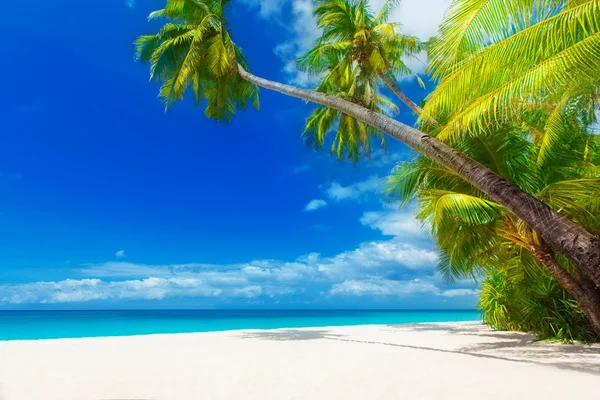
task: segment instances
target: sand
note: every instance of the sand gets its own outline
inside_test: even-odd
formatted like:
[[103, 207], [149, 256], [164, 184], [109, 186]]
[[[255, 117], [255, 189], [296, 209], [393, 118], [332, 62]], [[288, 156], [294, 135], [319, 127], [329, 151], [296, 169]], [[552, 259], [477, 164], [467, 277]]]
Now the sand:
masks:
[[600, 389], [600, 346], [568, 345], [534, 342], [532, 335], [491, 331], [478, 323], [388, 325], [257, 331], [237, 331], [171, 335], [0, 342], [0, 400], [80, 400], [149, 399], [158, 400], [253, 399], [337, 399], [343, 400], [366, 399], [543, 399], [594, 398]]

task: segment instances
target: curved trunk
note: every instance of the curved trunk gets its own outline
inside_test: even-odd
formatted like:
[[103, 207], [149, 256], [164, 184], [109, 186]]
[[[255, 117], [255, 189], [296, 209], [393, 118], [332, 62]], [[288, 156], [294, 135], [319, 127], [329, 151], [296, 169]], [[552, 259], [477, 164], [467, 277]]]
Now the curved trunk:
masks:
[[552, 274], [559, 284], [572, 296], [584, 313], [591, 324], [596, 334], [600, 338], [600, 304], [594, 296], [590, 297], [585, 288], [559, 264], [551, 253], [538, 246], [531, 246], [530, 250], [538, 263], [546, 267], [548, 271]]
[[404, 94], [392, 79], [390, 79], [383, 71], [379, 70], [377, 72], [379, 76], [382, 80], [395, 95], [407, 106], [412, 110], [419, 116], [423, 113], [423, 109], [420, 107]]
[[534, 229], [554, 251], [558, 252], [574, 262], [596, 285], [600, 287], [600, 239], [558, 213], [545, 204], [513, 184], [501, 178], [488, 169], [436, 139], [416, 129], [383, 115], [335, 96], [310, 90], [302, 89], [258, 77], [246, 71], [243, 67], [239, 66], [239, 72], [241, 77], [258, 86], [307, 101], [330, 107], [355, 118], [385, 133], [421, 154], [430, 158], [450, 169], [508, 209]]

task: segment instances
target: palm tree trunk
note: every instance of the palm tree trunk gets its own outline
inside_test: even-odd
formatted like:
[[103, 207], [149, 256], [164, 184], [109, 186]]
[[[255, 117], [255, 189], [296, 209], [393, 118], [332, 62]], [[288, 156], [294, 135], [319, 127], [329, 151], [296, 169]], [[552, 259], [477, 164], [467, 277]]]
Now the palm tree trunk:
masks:
[[596, 304], [600, 304], [600, 289], [596, 287], [596, 285], [585, 275], [581, 274], [578, 281], [588, 297], [593, 300]]
[[377, 72], [379, 76], [382, 80], [395, 95], [407, 106], [412, 110], [419, 116], [423, 113], [423, 109], [420, 107], [404, 94], [392, 79], [389, 78], [382, 70], [378, 70]]
[[552, 254], [548, 251], [539, 246], [533, 245], [530, 250], [538, 263], [546, 267], [557, 281], [573, 298], [578, 304], [586, 316], [592, 327], [596, 335], [600, 338], [600, 304], [594, 297], [590, 297], [583, 286], [560, 265]]
[[246, 71], [243, 67], [239, 66], [239, 73], [242, 78], [258, 86], [307, 101], [329, 107], [355, 118], [385, 133], [408, 146], [415, 151], [434, 160], [455, 172], [464, 179], [515, 214], [537, 232], [551, 248], [574, 262], [596, 285], [600, 287], [600, 239], [573, 222], [562, 216], [547, 205], [524, 191], [512, 183], [501, 178], [488, 169], [436, 139], [416, 129], [383, 115], [335, 96], [314, 91], [299, 88], [258, 77]]

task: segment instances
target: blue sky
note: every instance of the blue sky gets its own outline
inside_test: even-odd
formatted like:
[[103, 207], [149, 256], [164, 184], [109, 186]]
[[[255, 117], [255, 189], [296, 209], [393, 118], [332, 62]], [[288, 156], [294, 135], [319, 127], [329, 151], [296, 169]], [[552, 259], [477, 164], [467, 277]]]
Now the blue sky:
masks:
[[[417, 226], [410, 208], [399, 209], [381, 196], [382, 181], [396, 162], [414, 156], [404, 146], [388, 141], [388, 153], [377, 148], [370, 163], [340, 164], [325, 152], [315, 152], [303, 143], [300, 132], [312, 105], [261, 90], [261, 111], [240, 112], [228, 126], [210, 121], [188, 101], [178, 104], [166, 115], [157, 94], [157, 84], [149, 83], [147, 66], [134, 62], [132, 42], [137, 35], [152, 32], [158, 27], [145, 21], [148, 13], [163, 6], [163, 0], [43, 1], [8, 3], [0, 17], [0, 29], [5, 40], [0, 71], [4, 77], [3, 95], [0, 99], [0, 277], [0, 309], [46, 308], [470, 308], [476, 301], [473, 282], [447, 286], [435, 275], [436, 253], [431, 239]], [[311, 83], [292, 68], [293, 59], [317, 36], [310, 15], [310, 2], [303, 0], [234, 1], [229, 13], [234, 40], [243, 48], [254, 73], [269, 78], [305, 86]], [[431, 13], [423, 14], [415, 1], [408, 1], [401, 11], [408, 32], [425, 38], [431, 34], [448, 0], [429, 0]], [[400, 86], [416, 100], [427, 94], [412, 80], [403, 80]], [[412, 124], [411, 112], [404, 110], [399, 119]]]

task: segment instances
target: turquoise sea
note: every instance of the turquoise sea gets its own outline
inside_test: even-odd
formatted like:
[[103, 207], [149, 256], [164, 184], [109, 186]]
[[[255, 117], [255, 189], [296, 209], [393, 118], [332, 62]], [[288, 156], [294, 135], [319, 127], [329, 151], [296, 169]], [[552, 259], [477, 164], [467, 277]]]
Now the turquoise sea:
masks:
[[474, 310], [130, 310], [108, 311], [81, 311], [0, 311], [0, 340], [20, 340], [140, 335], [145, 334], [202, 332], [247, 329], [265, 329], [334, 326], [377, 324], [401, 324], [425, 322], [442, 322], [479, 320], [479, 314]]

